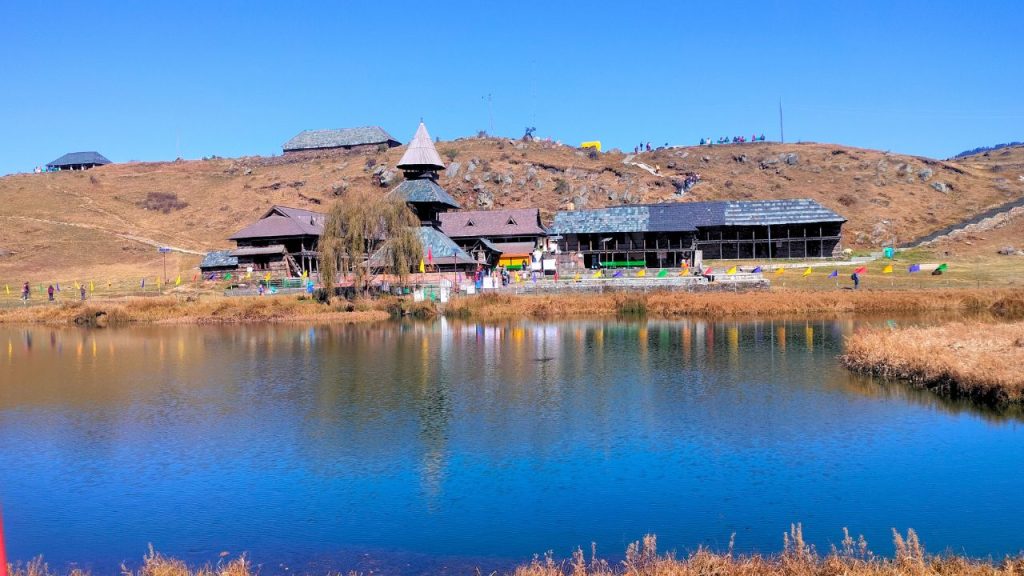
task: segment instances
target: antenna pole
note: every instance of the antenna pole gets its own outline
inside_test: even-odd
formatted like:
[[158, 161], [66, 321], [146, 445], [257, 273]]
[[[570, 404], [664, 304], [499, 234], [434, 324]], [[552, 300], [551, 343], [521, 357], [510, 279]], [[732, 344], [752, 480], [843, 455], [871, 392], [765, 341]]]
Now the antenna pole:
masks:
[[492, 94], [488, 92], [488, 94], [482, 98], [487, 101], [488, 105], [489, 125], [489, 135], [492, 136], [494, 135], [493, 121], [492, 98]]

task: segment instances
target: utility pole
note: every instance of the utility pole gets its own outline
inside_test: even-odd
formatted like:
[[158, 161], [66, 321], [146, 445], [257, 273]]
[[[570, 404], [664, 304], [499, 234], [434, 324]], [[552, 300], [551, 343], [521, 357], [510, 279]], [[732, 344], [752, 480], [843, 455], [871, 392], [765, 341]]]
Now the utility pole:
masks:
[[779, 103], [779, 113], [780, 135], [780, 142], [783, 143], [785, 142], [784, 135], [783, 112], [782, 101], [780, 96]]
[[481, 98], [487, 101], [488, 105], [489, 129], [488, 136], [494, 136], [493, 120], [492, 99], [492, 95], [493, 94], [489, 93]]

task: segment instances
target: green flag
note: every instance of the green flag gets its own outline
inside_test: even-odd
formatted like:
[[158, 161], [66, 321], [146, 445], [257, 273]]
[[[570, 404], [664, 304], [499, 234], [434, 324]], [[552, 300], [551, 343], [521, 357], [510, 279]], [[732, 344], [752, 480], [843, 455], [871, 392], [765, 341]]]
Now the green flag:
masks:
[[941, 271], [945, 271], [949, 268], [948, 267], [947, 263], [942, 263], [935, 269]]

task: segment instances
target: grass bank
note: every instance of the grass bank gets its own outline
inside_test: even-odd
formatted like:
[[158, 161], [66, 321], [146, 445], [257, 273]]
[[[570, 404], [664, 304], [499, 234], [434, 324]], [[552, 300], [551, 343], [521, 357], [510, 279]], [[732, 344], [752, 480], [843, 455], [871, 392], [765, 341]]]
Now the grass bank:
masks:
[[340, 302], [327, 306], [312, 300], [294, 296], [234, 297], [212, 296], [190, 297], [161, 296], [110, 300], [94, 300], [53, 304], [46, 303], [0, 309], [0, 323], [15, 323], [72, 324], [98, 327], [138, 323], [209, 324], [297, 321], [330, 322], [370, 322], [388, 319], [387, 302]]
[[[877, 556], [871, 552], [863, 538], [855, 539], [846, 533], [840, 545], [822, 555], [804, 540], [798, 524], [785, 535], [783, 552], [775, 555], [750, 555], [734, 554], [732, 548], [722, 553], [702, 548], [685, 556], [657, 551], [657, 539], [651, 535], [629, 545], [622, 562], [610, 562], [600, 558], [592, 550], [589, 556], [579, 549], [568, 560], [558, 561], [550, 553], [505, 573], [514, 576], [1019, 576], [1024, 570], [1024, 556], [1007, 557], [999, 561], [974, 559], [953, 554], [933, 555], [926, 552], [912, 529], [905, 536], [893, 530], [894, 557]], [[122, 568], [123, 576], [255, 576], [260, 570], [243, 557], [201, 567], [190, 567], [183, 562], [150, 551], [138, 569]], [[56, 574], [40, 559], [27, 564], [14, 566], [10, 576], [52, 576]], [[87, 573], [77, 569], [67, 573], [72, 576], [83, 576]], [[348, 572], [349, 576], [355, 576], [358, 572]]]
[[881, 290], [848, 290], [820, 291], [784, 290], [700, 293], [662, 291], [649, 293], [625, 292], [611, 292], [596, 294], [513, 295], [491, 294], [453, 300], [444, 311], [447, 316], [486, 321], [507, 320], [517, 318], [554, 319], [570, 317], [603, 317], [623, 315], [643, 315], [662, 318], [689, 316], [725, 317], [732, 316], [781, 316], [801, 314], [838, 314], [940, 311], [961, 312], [990, 312], [1006, 316], [1024, 315], [1024, 297], [1017, 289], [957, 289]]
[[846, 352], [841, 358], [842, 363], [851, 369], [884, 377], [904, 379], [917, 387], [928, 389], [949, 397], [964, 397], [994, 405], [1024, 404], [1024, 373], [1019, 369], [1024, 363], [1024, 322], [993, 324], [973, 322], [949, 324], [933, 327], [892, 329], [882, 328], [860, 330], [846, 340]]

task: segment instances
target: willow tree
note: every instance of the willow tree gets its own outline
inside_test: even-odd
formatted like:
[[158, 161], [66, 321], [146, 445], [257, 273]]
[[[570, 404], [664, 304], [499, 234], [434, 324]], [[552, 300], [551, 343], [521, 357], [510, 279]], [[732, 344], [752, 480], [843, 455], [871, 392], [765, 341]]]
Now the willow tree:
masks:
[[374, 270], [380, 270], [397, 276], [400, 282], [404, 282], [422, 257], [422, 248], [418, 232], [419, 220], [402, 199], [390, 194], [385, 195], [349, 192], [332, 206], [325, 219], [324, 230], [319, 242], [321, 255], [320, 274], [322, 283], [327, 290], [327, 300], [333, 295], [333, 286], [342, 278], [351, 278], [355, 288], [366, 292], [375, 277]]

